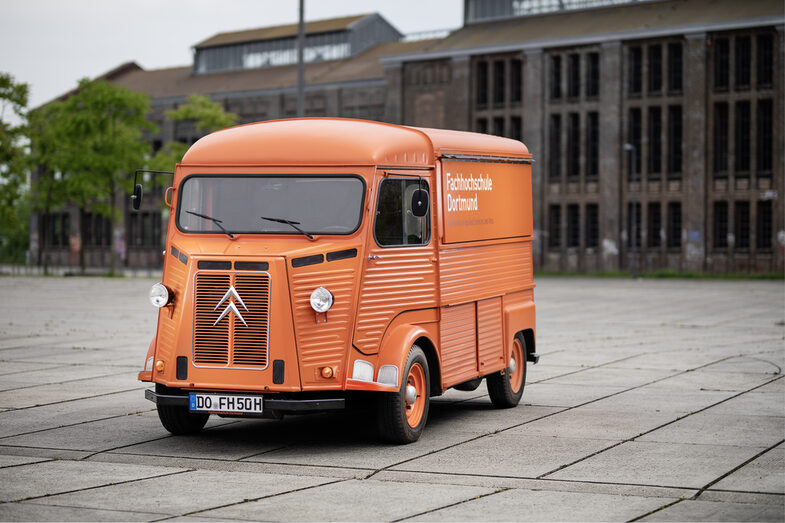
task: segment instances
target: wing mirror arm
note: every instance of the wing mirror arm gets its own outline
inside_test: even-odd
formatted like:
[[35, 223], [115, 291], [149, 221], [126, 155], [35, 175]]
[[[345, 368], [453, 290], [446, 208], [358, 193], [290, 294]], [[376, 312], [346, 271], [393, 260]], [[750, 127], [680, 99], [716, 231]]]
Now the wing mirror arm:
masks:
[[134, 173], [133, 191], [131, 197], [132, 210], [138, 211], [141, 205], [143, 194], [143, 187], [138, 181], [138, 175], [141, 171], [142, 173], [163, 174], [168, 174], [172, 175], [175, 173], [171, 171], [162, 171], [142, 169], [137, 169]]

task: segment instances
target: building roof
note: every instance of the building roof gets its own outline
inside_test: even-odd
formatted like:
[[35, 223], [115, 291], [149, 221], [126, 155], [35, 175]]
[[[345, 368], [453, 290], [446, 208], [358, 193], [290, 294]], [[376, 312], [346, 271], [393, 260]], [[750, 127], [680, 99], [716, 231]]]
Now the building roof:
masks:
[[[287, 24], [232, 32], [220, 33], [194, 45], [197, 49], [256, 41], [261, 41], [298, 36], [298, 24]], [[308, 22], [305, 25], [305, 33], [309, 35], [314, 34], [333, 32], [345, 30], [358, 21], [372, 15], [366, 14]]]
[[746, 20], [750, 25], [781, 24], [785, 18], [782, 0], [665, 0], [663, 1], [639, 2], [586, 9], [562, 11], [467, 25], [455, 31], [419, 56], [410, 55], [394, 57], [388, 60], [414, 60], [482, 52], [497, 52], [508, 50], [574, 45], [610, 40], [643, 38], [657, 35], [716, 30], [743, 27]]
[[529, 152], [521, 142], [515, 140], [468, 132], [416, 128], [368, 121], [332, 118], [308, 118], [302, 119], [277, 120], [243, 125], [215, 132], [198, 140], [183, 157], [182, 165], [204, 165], [241, 166], [266, 165], [366, 165], [408, 167], [432, 167], [436, 156], [448, 152], [459, 152], [484, 156], [530, 158]]
[[[297, 66], [293, 64], [284, 66], [200, 74], [193, 74], [190, 66], [154, 70], [130, 69], [123, 75], [114, 78], [112, 82], [132, 90], [145, 93], [154, 98], [184, 97], [193, 94], [208, 94], [290, 88], [297, 85]], [[378, 58], [388, 54], [414, 53], [426, 50], [439, 40], [422, 40], [413, 42], [391, 42], [378, 45], [354, 57], [341, 60], [307, 63], [305, 66], [306, 84], [310, 85], [378, 79], [384, 78], [384, 70]]]

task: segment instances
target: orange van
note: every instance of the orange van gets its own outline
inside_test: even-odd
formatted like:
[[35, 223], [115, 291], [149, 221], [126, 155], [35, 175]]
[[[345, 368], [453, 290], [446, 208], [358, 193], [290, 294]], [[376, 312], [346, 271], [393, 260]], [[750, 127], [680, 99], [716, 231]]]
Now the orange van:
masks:
[[[348, 119], [291, 119], [251, 124], [214, 132], [195, 143], [174, 170], [174, 182], [164, 198], [171, 208], [162, 281], [151, 288], [150, 301], [159, 308], [157, 331], [138, 379], [156, 384], [144, 394], [155, 403], [163, 426], [175, 435], [200, 431], [210, 415], [279, 418], [282, 414], [343, 409], [355, 399], [371, 400], [383, 439], [404, 444], [418, 439], [427, 421], [430, 399], [452, 388], [474, 391], [485, 377], [491, 402], [500, 408], [517, 406], [524, 390], [527, 362], [537, 363], [533, 293], [531, 156], [522, 142], [473, 133], [408, 127]], [[135, 186], [134, 209], [141, 203], [141, 186]]]

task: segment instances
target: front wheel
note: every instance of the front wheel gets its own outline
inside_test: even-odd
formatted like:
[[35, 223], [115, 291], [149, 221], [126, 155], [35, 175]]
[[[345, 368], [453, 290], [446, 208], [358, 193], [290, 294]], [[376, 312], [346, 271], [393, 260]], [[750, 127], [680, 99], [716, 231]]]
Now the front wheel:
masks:
[[496, 408], [508, 408], [515, 407], [519, 402], [523, 394], [526, 377], [526, 347], [523, 335], [519, 333], [514, 337], [510, 360], [507, 368], [503, 371], [487, 376], [486, 381], [490, 399]]
[[392, 393], [382, 393], [377, 410], [377, 419], [380, 436], [388, 442], [402, 444], [411, 443], [419, 439], [427, 420], [430, 398], [430, 376], [426, 356], [420, 347], [414, 344], [410, 350], [404, 369], [402, 382], [399, 391]]
[[195, 434], [202, 430], [209, 418], [209, 414], [203, 413], [191, 413], [186, 407], [158, 404], [157, 409], [160, 421], [166, 430], [175, 435]]

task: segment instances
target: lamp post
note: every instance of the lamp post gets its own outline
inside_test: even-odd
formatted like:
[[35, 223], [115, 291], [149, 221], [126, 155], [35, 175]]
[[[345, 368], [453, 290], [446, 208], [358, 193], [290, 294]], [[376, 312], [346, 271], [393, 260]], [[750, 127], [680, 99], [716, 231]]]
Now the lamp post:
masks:
[[630, 242], [631, 248], [631, 257], [630, 262], [632, 278], [636, 280], [637, 274], [637, 259], [636, 257], [637, 239], [638, 212], [635, 205], [633, 179], [635, 174], [641, 175], [637, 171], [637, 149], [633, 144], [625, 143], [623, 147], [625, 151], [630, 152], [630, 159], [629, 163], [630, 167], [629, 193], [631, 220]]
[[298, 62], [297, 63], [297, 116], [302, 118], [305, 114], [305, 98], [304, 94], [305, 86], [304, 59], [305, 36], [304, 21], [304, 0], [299, 0], [299, 15], [298, 26], [297, 49]]

